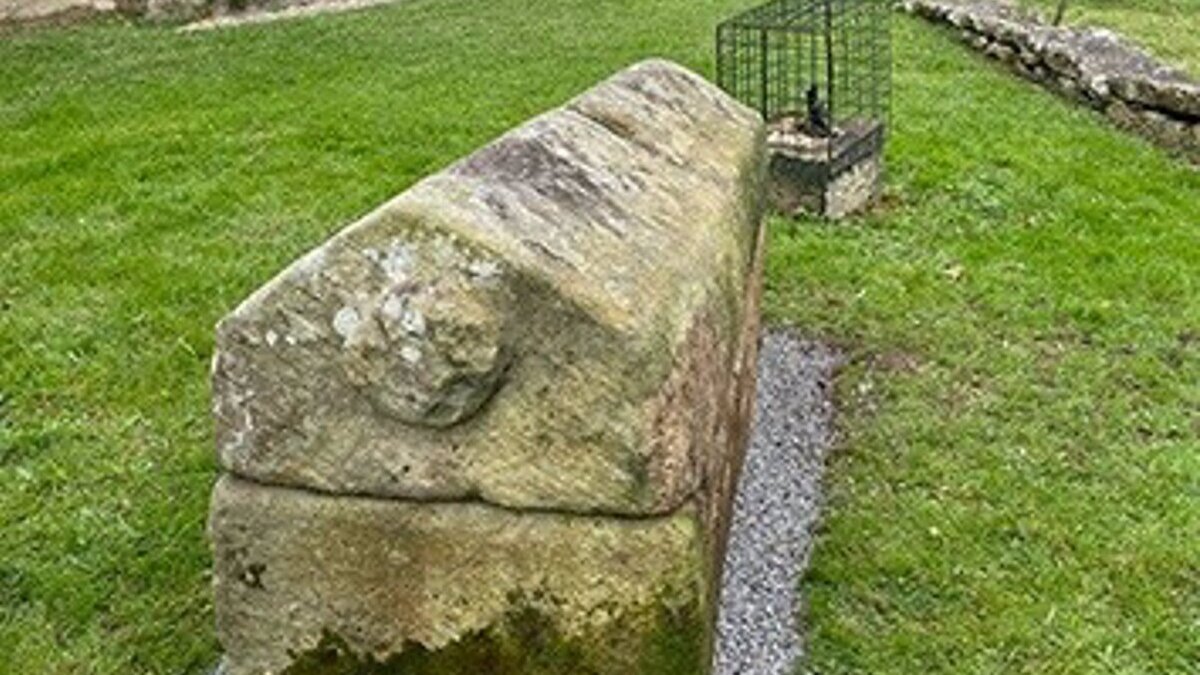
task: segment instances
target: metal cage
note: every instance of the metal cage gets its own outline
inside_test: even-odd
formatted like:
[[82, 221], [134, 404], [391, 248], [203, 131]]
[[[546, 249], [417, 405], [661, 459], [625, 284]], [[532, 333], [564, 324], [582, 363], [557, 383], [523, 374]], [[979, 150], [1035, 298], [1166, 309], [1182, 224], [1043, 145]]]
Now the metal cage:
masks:
[[848, 149], [846, 145], [868, 144], [867, 152], [881, 148], [890, 112], [891, 68], [892, 61], [890, 31], [891, 0], [776, 0], [746, 11], [720, 24], [717, 30], [717, 70], [719, 87], [760, 112], [769, 125], [792, 122], [803, 134], [832, 137], [846, 135], [844, 141], [825, 143], [831, 154], [849, 152], [848, 161], [865, 150]]

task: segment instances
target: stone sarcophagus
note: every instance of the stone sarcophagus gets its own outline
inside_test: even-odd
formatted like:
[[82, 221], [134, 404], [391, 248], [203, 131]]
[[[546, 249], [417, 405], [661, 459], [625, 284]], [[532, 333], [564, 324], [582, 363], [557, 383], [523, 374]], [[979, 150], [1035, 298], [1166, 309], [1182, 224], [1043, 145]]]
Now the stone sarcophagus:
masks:
[[223, 474], [215, 488], [209, 525], [214, 551], [217, 625], [228, 675], [299, 673], [690, 674], [708, 671], [714, 601], [729, 511], [752, 412], [763, 247], [760, 216], [764, 175], [764, 132], [760, 117], [696, 75], [670, 63], [652, 60], [632, 67], [416, 185], [324, 243], [262, 287], [219, 324], [213, 376], [217, 450]]

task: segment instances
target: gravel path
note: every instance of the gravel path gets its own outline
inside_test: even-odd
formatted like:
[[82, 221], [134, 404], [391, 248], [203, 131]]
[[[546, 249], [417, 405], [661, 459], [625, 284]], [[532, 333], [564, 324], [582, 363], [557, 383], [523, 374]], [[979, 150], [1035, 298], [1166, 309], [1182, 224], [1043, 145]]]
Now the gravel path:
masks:
[[797, 580], [807, 566], [821, 502], [821, 483], [825, 457], [833, 441], [831, 383], [840, 355], [826, 346], [798, 338], [786, 332], [772, 331], [764, 336], [759, 361], [757, 409], [753, 433], [738, 490], [728, 546], [717, 629], [714, 675], [790, 675], [804, 651], [798, 617], [800, 605]]

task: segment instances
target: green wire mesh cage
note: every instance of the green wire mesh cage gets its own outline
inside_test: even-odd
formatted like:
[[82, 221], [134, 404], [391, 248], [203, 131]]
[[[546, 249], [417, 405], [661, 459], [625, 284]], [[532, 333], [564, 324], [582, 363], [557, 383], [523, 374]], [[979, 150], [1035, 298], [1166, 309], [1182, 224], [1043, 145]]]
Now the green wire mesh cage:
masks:
[[890, 109], [892, 58], [890, 29], [892, 0], [776, 0], [743, 12], [718, 25], [717, 33], [717, 82], [721, 88], [745, 104], [758, 110], [767, 122], [772, 152], [788, 154], [787, 171], [803, 174], [797, 179], [813, 184], [826, 184], [868, 159], [877, 162], [887, 133]]

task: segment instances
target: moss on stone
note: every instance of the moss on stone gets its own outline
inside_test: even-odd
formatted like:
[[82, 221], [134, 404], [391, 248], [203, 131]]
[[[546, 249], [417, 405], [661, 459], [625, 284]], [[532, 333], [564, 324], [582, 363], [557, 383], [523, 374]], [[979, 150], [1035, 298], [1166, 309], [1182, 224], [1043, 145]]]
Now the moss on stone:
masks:
[[711, 658], [712, 637], [708, 618], [696, 602], [680, 607], [660, 606], [657, 619], [646, 633], [642, 641], [642, 647], [635, 672], [646, 675], [697, 675], [708, 672]]
[[[658, 606], [647, 620], [619, 620], [598, 636], [566, 636], [546, 613], [531, 603], [518, 604], [500, 625], [469, 635], [441, 649], [431, 650], [420, 644], [407, 644], [399, 653], [381, 661], [368, 654], [356, 654], [341, 637], [327, 632], [317, 647], [297, 657], [283, 675], [463, 675], [467, 674], [512, 675], [695, 675], [706, 672], [710, 655], [710, 633], [705, 614], [695, 601], [679, 607]], [[641, 632], [641, 638], [631, 637], [631, 632]]]

